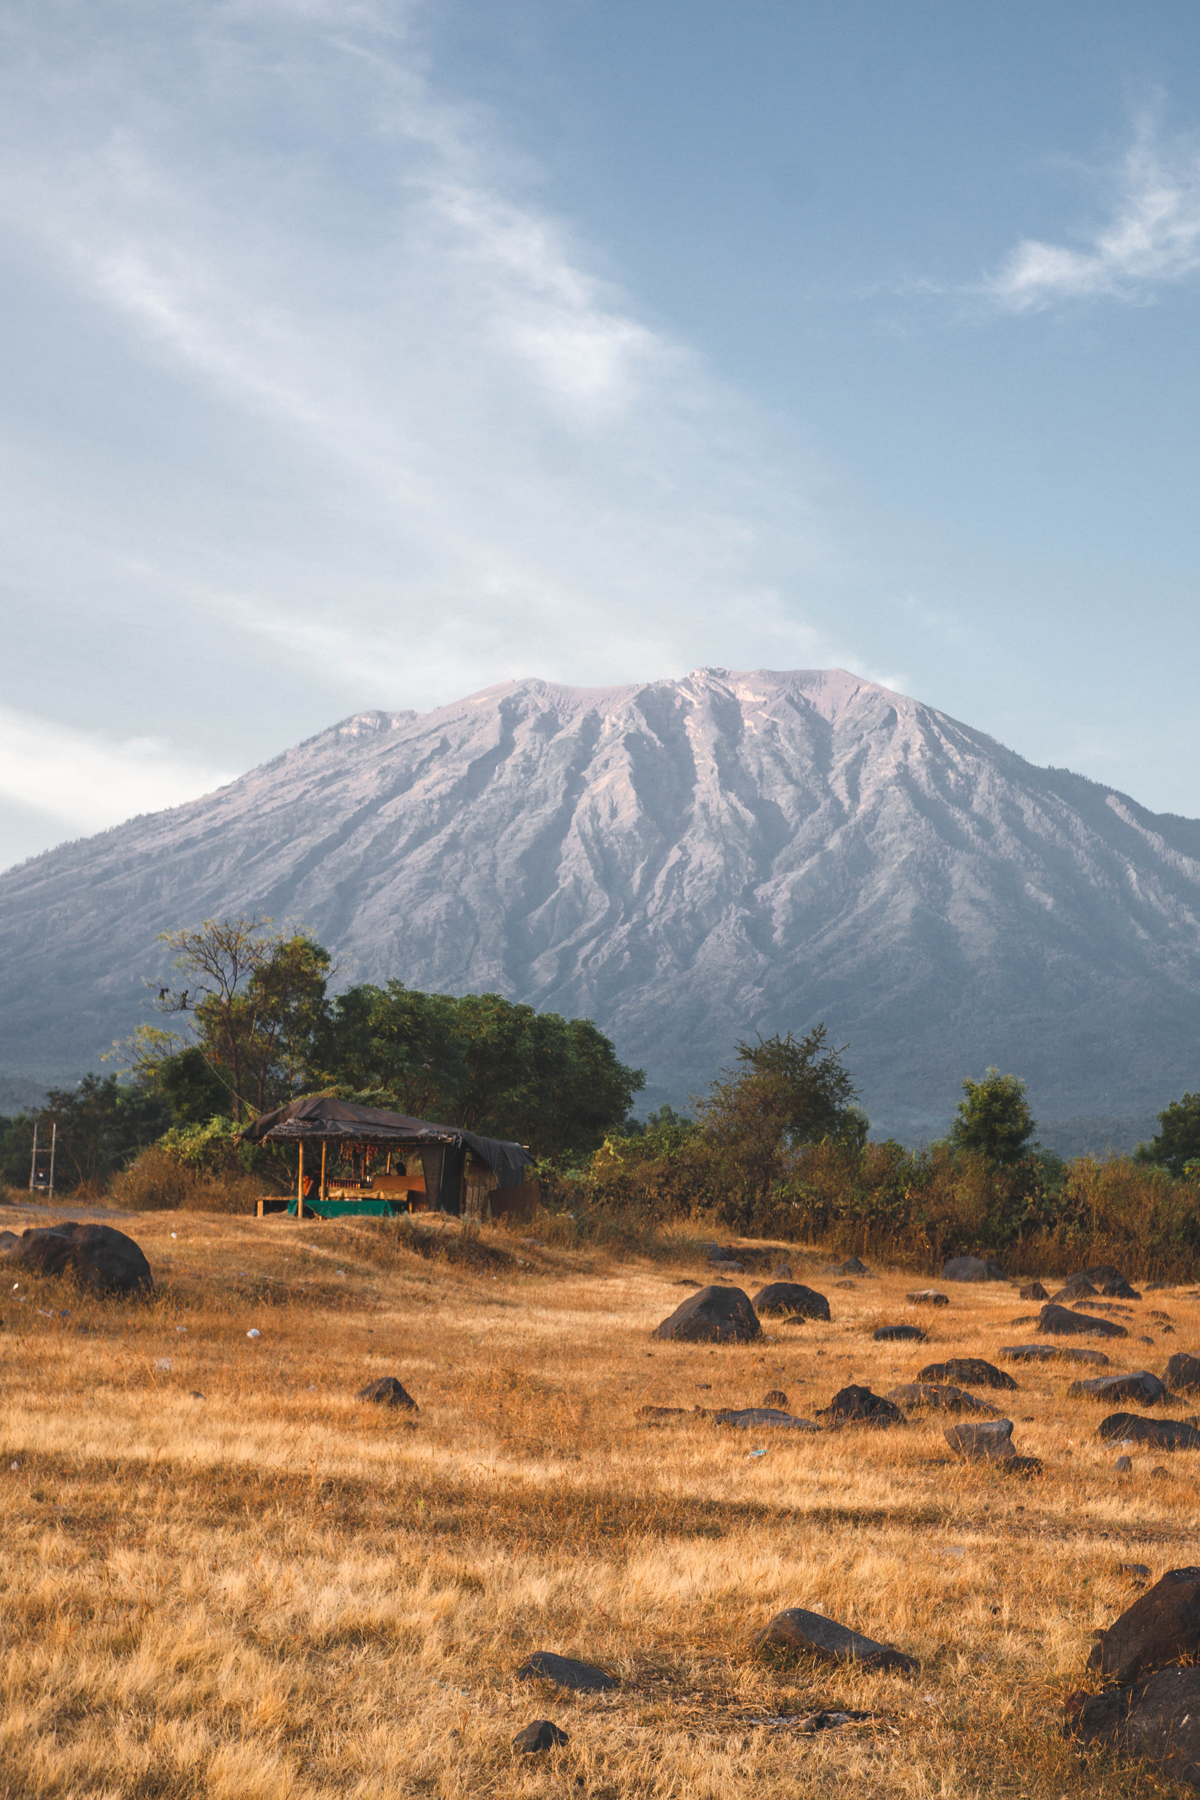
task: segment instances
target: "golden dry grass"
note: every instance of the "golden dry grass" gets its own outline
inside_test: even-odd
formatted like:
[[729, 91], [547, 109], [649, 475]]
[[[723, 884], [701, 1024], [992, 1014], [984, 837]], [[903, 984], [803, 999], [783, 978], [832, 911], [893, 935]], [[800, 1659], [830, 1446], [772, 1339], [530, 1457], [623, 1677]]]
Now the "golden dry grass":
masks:
[[[807, 1416], [852, 1378], [884, 1391], [928, 1362], [1029, 1336], [1014, 1289], [951, 1287], [952, 1306], [924, 1315], [929, 1344], [874, 1344], [874, 1324], [911, 1318], [903, 1273], [841, 1287], [825, 1277], [833, 1323], [771, 1327], [763, 1344], [718, 1349], [651, 1342], [649, 1332], [709, 1270], [685, 1238], [666, 1257], [538, 1247], [499, 1233], [410, 1247], [385, 1227], [172, 1213], [129, 1220], [159, 1282], [152, 1302], [101, 1303], [43, 1284], [0, 1299], [4, 1413], [0, 1467], [4, 1514], [0, 1795], [298, 1800], [330, 1796], [573, 1796], [705, 1800], [741, 1795], [961, 1796], [1147, 1793], [1165, 1785], [1149, 1770], [1081, 1760], [1059, 1735], [1063, 1696], [1081, 1683], [1090, 1636], [1135, 1597], [1120, 1561], [1164, 1569], [1193, 1561], [1199, 1457], [1137, 1455], [1132, 1479], [1118, 1480], [1094, 1403], [1066, 1399], [1067, 1367], [1016, 1369], [1021, 1392], [1005, 1396], [1019, 1449], [1044, 1458], [1044, 1477], [1024, 1482], [950, 1462], [938, 1418], [888, 1432], [745, 1434], [701, 1419], [654, 1430], [635, 1422], [637, 1405], [754, 1404], [776, 1386]], [[824, 1667], [769, 1668], [752, 1656], [751, 1636], [782, 1606], [811, 1606], [921, 1657], [917, 1677]], [[1108, 1347], [1113, 1367], [1161, 1367], [1172, 1349], [1200, 1347], [1200, 1299], [1146, 1294], [1129, 1343]], [[598, 1661], [621, 1678], [615, 1694], [579, 1699], [512, 1679], [517, 1665], [538, 1648]], [[392, 1373], [420, 1400], [416, 1423], [355, 1399], [358, 1387]], [[542, 1715], [569, 1731], [565, 1750], [516, 1759], [508, 1746], [519, 1726]], [[807, 1736], [787, 1722], [822, 1708], [871, 1711], [872, 1720]], [[792, 1252], [798, 1280], [824, 1258]]]

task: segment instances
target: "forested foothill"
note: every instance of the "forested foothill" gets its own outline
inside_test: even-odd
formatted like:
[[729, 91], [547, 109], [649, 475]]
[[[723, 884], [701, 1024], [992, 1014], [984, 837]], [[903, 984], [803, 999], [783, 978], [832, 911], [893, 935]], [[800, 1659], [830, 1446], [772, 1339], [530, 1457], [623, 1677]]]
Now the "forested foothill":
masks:
[[[591, 1021], [540, 1012], [495, 994], [453, 995], [421, 993], [396, 980], [329, 991], [337, 972], [329, 952], [303, 930], [278, 931], [269, 920], [237, 918], [163, 934], [175, 958], [177, 986], [153, 985], [156, 1018], [113, 1052], [121, 1073], [89, 1074], [75, 1089], [51, 1091], [37, 1119], [42, 1143], [57, 1124], [56, 1192], [99, 1195], [129, 1206], [248, 1206], [250, 1194], [292, 1185], [294, 1152], [240, 1144], [239, 1134], [256, 1115], [304, 1094], [323, 1093], [524, 1143], [534, 1152], [546, 1206], [578, 1232], [615, 1230], [638, 1235], [685, 1220], [936, 1268], [945, 1257], [979, 1251], [1048, 1273], [1084, 1262], [1136, 1263], [1145, 1274], [1192, 1276], [1200, 1267], [1200, 1094], [1186, 1093], [1159, 1113], [1160, 1132], [1131, 1156], [1089, 1154], [1067, 1162], [1039, 1145], [1023, 1081], [994, 1068], [965, 1082], [949, 1135], [920, 1149], [873, 1138], [850, 1071], [824, 1026], [737, 1043], [734, 1060], [685, 1113], [664, 1105], [639, 1121], [630, 1111], [646, 1075], [621, 1063], [612, 1044]], [[28, 1186], [34, 1116], [0, 1121], [0, 1178], [16, 1190]]]

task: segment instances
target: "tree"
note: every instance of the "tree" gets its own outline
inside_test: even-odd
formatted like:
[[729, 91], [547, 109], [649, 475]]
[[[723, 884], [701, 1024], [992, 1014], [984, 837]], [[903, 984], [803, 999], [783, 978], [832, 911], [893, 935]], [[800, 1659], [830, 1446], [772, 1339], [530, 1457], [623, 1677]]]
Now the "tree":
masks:
[[791, 1032], [735, 1046], [739, 1068], [722, 1071], [697, 1109], [706, 1135], [720, 1161], [725, 1182], [740, 1195], [740, 1211], [748, 1219], [785, 1174], [791, 1153], [803, 1144], [847, 1135], [865, 1138], [866, 1121], [852, 1103], [857, 1090], [841, 1059], [843, 1051], [828, 1049], [826, 1024], [820, 1023], [798, 1041]]
[[1200, 1094], [1185, 1093], [1180, 1100], [1174, 1101], [1158, 1114], [1160, 1132], [1147, 1143], [1138, 1145], [1135, 1156], [1139, 1162], [1165, 1165], [1175, 1175], [1182, 1174], [1187, 1163], [1200, 1157]]
[[457, 1022], [457, 1002], [452, 996], [424, 994], [392, 979], [383, 988], [364, 983], [346, 990], [328, 1005], [316, 1030], [309, 1084], [317, 1086], [338, 1085], [354, 1092], [383, 1092], [393, 1097], [395, 1109], [407, 1115], [435, 1120], [453, 1116], [466, 1079], [464, 1046]]
[[[52, 1089], [37, 1116], [39, 1145], [49, 1148], [52, 1126], [56, 1125], [55, 1189], [66, 1192], [84, 1183], [101, 1184], [122, 1167], [142, 1148], [157, 1139], [172, 1121], [169, 1108], [158, 1096], [120, 1085], [116, 1076], [103, 1078], [90, 1072], [74, 1089]], [[26, 1115], [12, 1121], [3, 1143], [3, 1176], [17, 1186], [28, 1186], [34, 1115]]]
[[324, 1010], [326, 983], [332, 972], [329, 954], [306, 933], [273, 931], [270, 919], [242, 917], [205, 921], [200, 926], [159, 934], [175, 953], [175, 967], [187, 984], [178, 990], [160, 989], [158, 1004], [163, 1013], [191, 1015], [202, 1055], [228, 1094], [227, 1109], [236, 1121], [278, 1105], [302, 1089]]
[[966, 1079], [962, 1083], [965, 1098], [959, 1104], [948, 1138], [954, 1150], [979, 1152], [988, 1162], [1004, 1167], [1016, 1166], [1028, 1154], [1036, 1123], [1027, 1103], [1025, 1082], [1013, 1075], [1002, 1074], [994, 1065], [988, 1068], [981, 1083]]

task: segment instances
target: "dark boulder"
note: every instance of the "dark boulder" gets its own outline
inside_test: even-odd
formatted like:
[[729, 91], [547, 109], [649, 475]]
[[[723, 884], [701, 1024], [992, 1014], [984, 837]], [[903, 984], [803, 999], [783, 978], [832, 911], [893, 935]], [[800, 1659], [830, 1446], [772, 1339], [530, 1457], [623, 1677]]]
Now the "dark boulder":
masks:
[[1059, 1360], [1079, 1362], [1099, 1366], [1107, 1366], [1108, 1358], [1104, 1353], [1086, 1348], [1034, 1343], [999, 1346], [999, 1353], [1013, 1360], [1036, 1362]]
[[896, 1325], [883, 1325], [876, 1328], [873, 1333], [874, 1341], [880, 1342], [895, 1341], [925, 1341], [927, 1333], [919, 1327], [909, 1324], [898, 1324]]
[[1123, 1375], [1106, 1376], [1073, 1382], [1068, 1389], [1068, 1397], [1087, 1397], [1106, 1402], [1130, 1401], [1143, 1404], [1156, 1404], [1167, 1396], [1168, 1391], [1164, 1383], [1151, 1373], [1143, 1370]]
[[812, 1421], [795, 1416], [782, 1409], [765, 1407], [738, 1409], [727, 1409], [715, 1412], [712, 1416], [717, 1425], [728, 1425], [743, 1429], [781, 1428], [809, 1432], [819, 1432], [821, 1428]]
[[1157, 1670], [1195, 1658], [1200, 1649], [1200, 1568], [1188, 1567], [1168, 1571], [1101, 1634], [1088, 1659], [1088, 1666], [1121, 1684], [1129, 1684]]
[[360, 1391], [357, 1397], [377, 1404], [393, 1408], [415, 1411], [419, 1410], [417, 1403], [395, 1377], [387, 1376], [369, 1384]]
[[1050, 1303], [1042, 1307], [1037, 1328], [1038, 1332], [1050, 1335], [1087, 1335], [1103, 1337], [1127, 1337], [1128, 1332], [1126, 1328], [1114, 1321], [1076, 1312], [1060, 1305]]
[[896, 1668], [911, 1672], [919, 1666], [916, 1660], [891, 1646], [868, 1638], [820, 1614], [801, 1608], [791, 1608], [778, 1613], [754, 1639], [756, 1648], [780, 1658], [809, 1655], [825, 1661], [855, 1663], [866, 1669], [879, 1670]]
[[550, 1720], [534, 1720], [512, 1738], [512, 1748], [519, 1753], [535, 1753], [563, 1746], [569, 1742], [569, 1735]]
[[994, 1415], [998, 1409], [960, 1388], [933, 1382], [919, 1381], [899, 1385], [890, 1390], [886, 1398], [907, 1410], [924, 1407], [933, 1410], [976, 1413]]
[[909, 1303], [941, 1307], [950, 1305], [948, 1296], [932, 1288], [928, 1288], [907, 1293], [906, 1298]]
[[1081, 1278], [1069, 1282], [1048, 1298], [1055, 1304], [1064, 1304], [1087, 1298], [1099, 1298], [1099, 1290]]
[[49, 1227], [29, 1227], [20, 1234], [0, 1232], [0, 1253], [11, 1267], [21, 1267], [32, 1274], [69, 1277], [85, 1288], [98, 1293], [128, 1293], [151, 1290], [154, 1281], [146, 1256], [134, 1240], [122, 1232], [106, 1225], [65, 1222]]
[[1120, 1688], [1099, 1694], [1076, 1693], [1068, 1700], [1065, 1735], [1079, 1742], [1105, 1745], [1122, 1758], [1143, 1758], [1159, 1766], [1170, 1779], [1200, 1788], [1200, 1667], [1162, 1669], [1129, 1689]]
[[759, 1319], [747, 1295], [740, 1288], [712, 1285], [703, 1288], [688, 1297], [652, 1334], [655, 1339], [691, 1342], [747, 1342], [762, 1335]]
[[1034, 1281], [1021, 1287], [1019, 1291], [1019, 1297], [1024, 1300], [1035, 1300], [1041, 1302], [1046, 1301], [1049, 1297], [1047, 1290], [1040, 1281]]
[[893, 1402], [872, 1392], [868, 1386], [850, 1385], [836, 1393], [828, 1407], [818, 1411], [817, 1418], [826, 1420], [830, 1428], [854, 1424], [864, 1424], [876, 1427], [886, 1427], [907, 1422], [903, 1413]]
[[761, 1315], [784, 1316], [796, 1319], [814, 1319], [829, 1321], [831, 1317], [829, 1304], [825, 1296], [801, 1284], [783, 1281], [770, 1283], [754, 1296], [754, 1309]]
[[976, 1386], [1015, 1391], [1018, 1385], [1013, 1378], [982, 1358], [964, 1357], [930, 1365], [919, 1371], [918, 1379], [923, 1381], [956, 1383], [968, 1386]]
[[1174, 1354], [1168, 1361], [1165, 1373], [1166, 1386], [1173, 1392], [1190, 1392], [1200, 1390], [1200, 1358], [1180, 1352]]
[[1008, 1279], [1000, 1263], [991, 1258], [983, 1258], [972, 1256], [952, 1258], [945, 1263], [941, 1272], [943, 1279], [960, 1282], [978, 1282], [1001, 1281]]
[[1124, 1272], [1112, 1265], [1098, 1265], [1091, 1268], [1071, 1273], [1067, 1278], [1068, 1285], [1078, 1281], [1089, 1281], [1099, 1293], [1109, 1286], [1129, 1287]]
[[1182, 1420], [1150, 1419], [1139, 1415], [1124, 1412], [1111, 1415], [1101, 1422], [1097, 1434], [1103, 1440], [1131, 1441], [1150, 1444], [1154, 1447], [1167, 1450], [1200, 1449], [1200, 1432], [1195, 1425]]
[[597, 1667], [547, 1651], [539, 1651], [516, 1671], [516, 1680], [543, 1679], [563, 1688], [578, 1692], [596, 1692], [614, 1689], [619, 1685], [616, 1679]]

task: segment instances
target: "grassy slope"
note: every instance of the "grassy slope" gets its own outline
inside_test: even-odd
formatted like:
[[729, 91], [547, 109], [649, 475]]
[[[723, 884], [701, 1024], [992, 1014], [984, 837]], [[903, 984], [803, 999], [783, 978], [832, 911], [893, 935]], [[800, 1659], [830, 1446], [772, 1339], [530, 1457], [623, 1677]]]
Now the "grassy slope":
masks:
[[[1023, 1483], [950, 1463], [937, 1419], [887, 1433], [745, 1434], [699, 1421], [653, 1430], [634, 1422], [638, 1404], [750, 1404], [777, 1385], [808, 1416], [851, 1378], [884, 1390], [930, 1361], [1029, 1336], [1014, 1289], [950, 1287], [952, 1306], [928, 1317], [930, 1344], [873, 1344], [876, 1322], [911, 1317], [900, 1273], [840, 1289], [825, 1278], [834, 1322], [772, 1329], [762, 1345], [714, 1349], [649, 1342], [649, 1331], [707, 1271], [684, 1240], [667, 1260], [537, 1248], [501, 1234], [422, 1256], [365, 1225], [312, 1225], [173, 1213], [131, 1220], [160, 1281], [151, 1304], [105, 1304], [43, 1287], [3, 1298], [0, 1482], [4, 1516], [0, 1794], [294, 1800], [336, 1795], [706, 1797], [812, 1795], [1061, 1795], [1079, 1784], [1078, 1760], [1058, 1735], [1062, 1697], [1080, 1683], [1090, 1635], [1134, 1597], [1118, 1561], [1164, 1569], [1193, 1561], [1197, 1458], [1137, 1455], [1132, 1481], [1114, 1477], [1115, 1448], [1097, 1443], [1098, 1407], [1066, 1398], [1067, 1368], [1018, 1371], [1021, 1393], [1005, 1396], [1019, 1449], [1045, 1458], [1045, 1478]], [[810, 1605], [921, 1656], [917, 1678], [818, 1667], [773, 1671], [750, 1656], [751, 1634], [786, 1605]], [[1133, 1309], [1153, 1345], [1109, 1346], [1112, 1367], [1162, 1367], [1172, 1349], [1200, 1346], [1200, 1302], [1171, 1294]], [[542, 1647], [599, 1661], [623, 1679], [618, 1694], [577, 1700], [511, 1680], [522, 1657]], [[357, 1387], [394, 1372], [421, 1402], [416, 1425], [354, 1399]], [[557, 1719], [572, 1739], [565, 1751], [513, 1761], [510, 1736], [538, 1715]], [[872, 1709], [875, 1721], [807, 1737], [777, 1720], [823, 1707]], [[1086, 1780], [1099, 1795], [1155, 1791], [1155, 1776], [1092, 1761]], [[1177, 1331], [1165, 1337], [1149, 1309], [1166, 1305]]]

